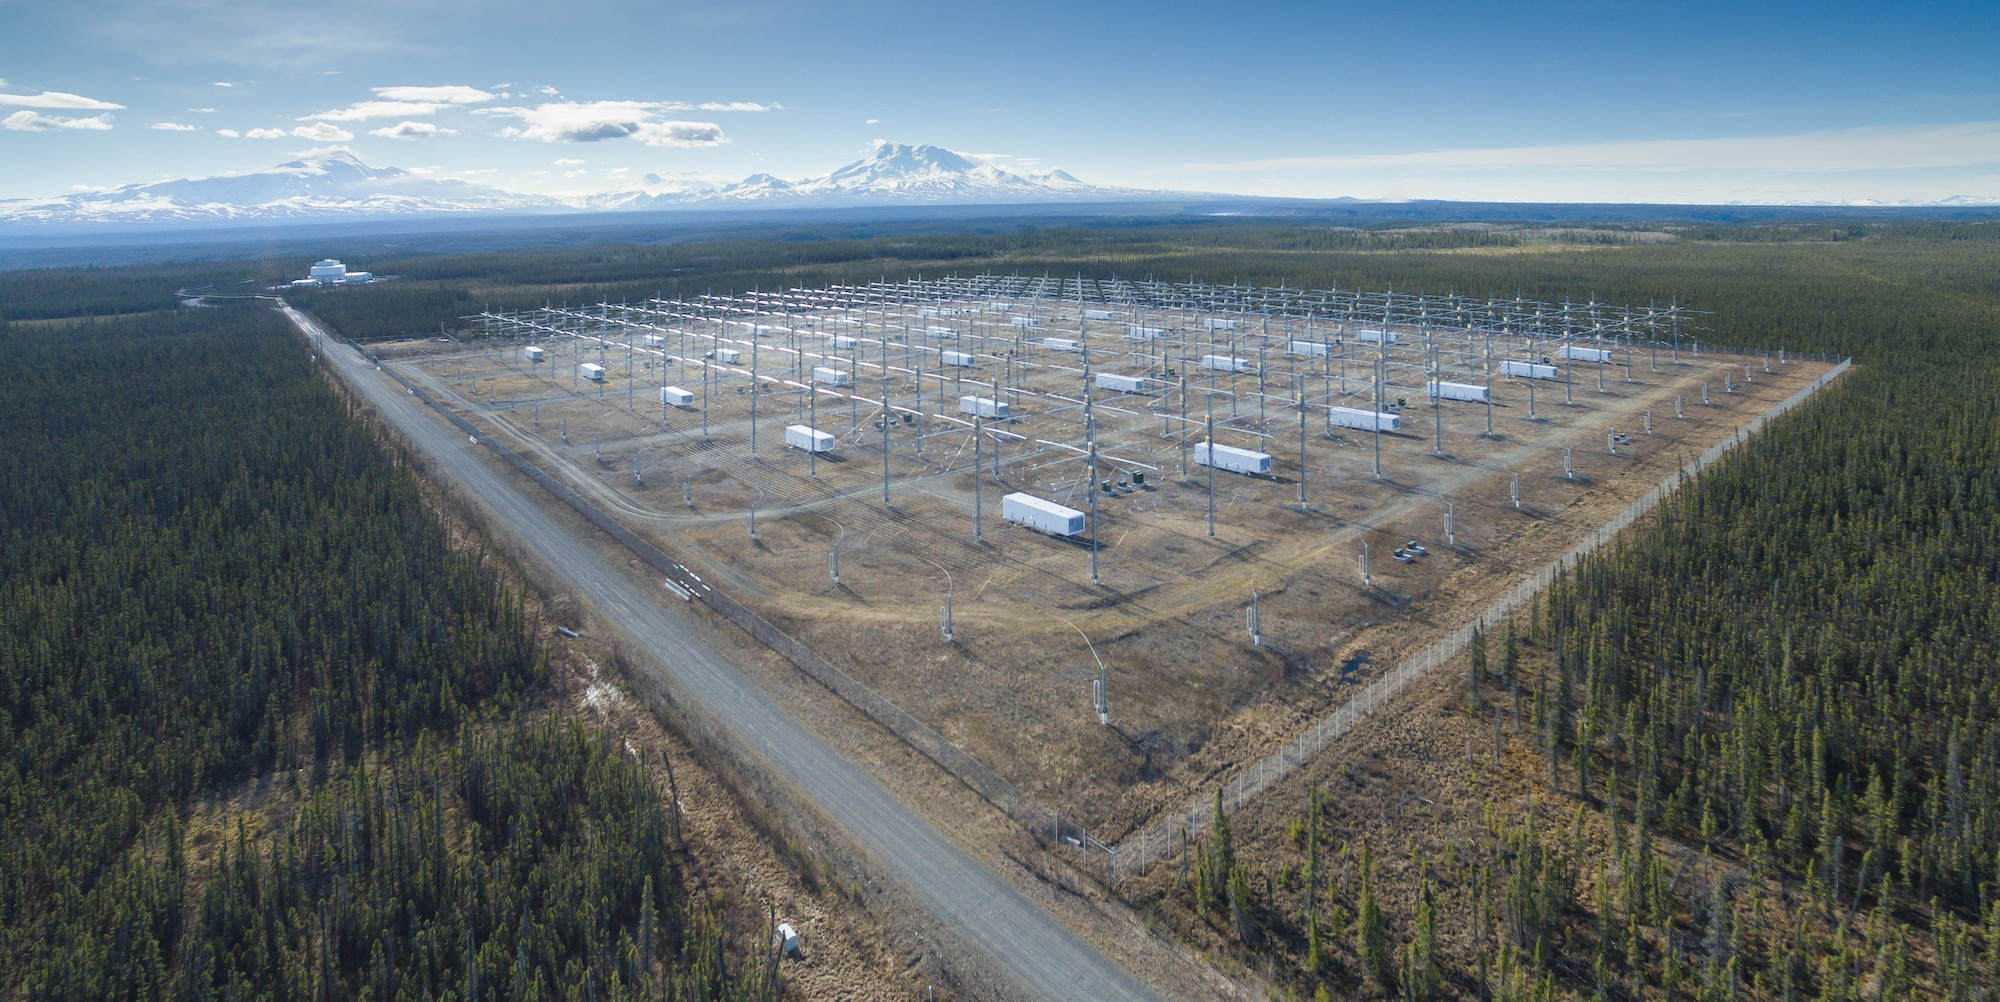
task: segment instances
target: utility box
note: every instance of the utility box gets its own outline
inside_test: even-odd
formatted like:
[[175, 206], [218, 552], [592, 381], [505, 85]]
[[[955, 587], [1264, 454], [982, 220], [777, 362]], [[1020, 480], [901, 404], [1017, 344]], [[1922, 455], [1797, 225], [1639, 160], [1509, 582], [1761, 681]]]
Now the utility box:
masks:
[[1232, 330], [1237, 328], [1239, 322], [1233, 319], [1215, 318], [1208, 318], [1203, 322], [1209, 330]]
[[975, 366], [975, 356], [969, 353], [953, 351], [942, 351], [940, 355], [942, 364], [947, 366], [970, 367]]
[[850, 382], [850, 375], [847, 371], [826, 367], [814, 367], [812, 371], [813, 381], [816, 383], [833, 386], [847, 386]]
[[1396, 333], [1372, 329], [1364, 329], [1356, 332], [1356, 340], [1365, 343], [1396, 343], [1400, 340]]
[[659, 347], [663, 345], [665, 340], [664, 336], [657, 334], [644, 334], [642, 337], [642, 344], [646, 347]]
[[1556, 356], [1578, 361], [1595, 362], [1610, 362], [1613, 358], [1613, 350], [1585, 347], [1564, 346], [1558, 349]]
[[1501, 360], [1500, 367], [1503, 375], [1531, 379], [1555, 379], [1560, 377], [1556, 366], [1545, 364], [1514, 360]]
[[739, 364], [741, 359], [741, 351], [736, 349], [722, 348], [716, 348], [715, 357], [717, 361], [728, 364]]
[[1427, 394], [1445, 400], [1485, 403], [1489, 400], [1489, 389], [1482, 385], [1458, 383], [1449, 381], [1429, 380], [1426, 385]]
[[1269, 474], [1272, 468], [1272, 457], [1267, 454], [1225, 445], [1205, 442], [1195, 444], [1193, 448], [1194, 463], [1241, 474]]
[[969, 395], [960, 397], [959, 408], [961, 413], [988, 419], [1011, 420], [1011, 408], [1009, 403], [982, 397]]
[[1346, 407], [1330, 407], [1329, 412], [1329, 422], [1331, 426], [1366, 431], [1377, 431], [1392, 432], [1400, 429], [1400, 417], [1394, 414]]
[[1053, 351], [1078, 352], [1082, 350], [1079, 340], [1049, 337], [1042, 339], [1044, 348]]
[[545, 352], [541, 347], [535, 346], [527, 346], [522, 349], [522, 356], [532, 362], [538, 362], [543, 359]]
[[1075, 537], [1086, 530], [1086, 516], [1084, 512], [1028, 494], [1016, 492], [1002, 497], [1002, 515], [1006, 520], [1041, 532], [1060, 537]]
[[694, 394], [685, 388], [670, 385], [661, 387], [660, 395], [663, 403], [678, 407], [686, 407], [692, 405], [694, 398]]
[[1218, 371], [1245, 373], [1252, 371], [1252, 366], [1249, 359], [1231, 356], [1213, 355], [1205, 355], [1202, 359], [1202, 364], [1205, 368]]
[[1164, 339], [1167, 333], [1164, 328], [1154, 327], [1134, 324], [1128, 326], [1128, 337], [1141, 340], [1157, 340]]
[[1329, 346], [1322, 342], [1293, 340], [1289, 342], [1288, 349], [1289, 353], [1296, 356], [1313, 357], [1327, 357], [1329, 353]]
[[1020, 328], [1035, 328], [1041, 325], [1040, 320], [1034, 317], [1022, 315], [1018, 315], [1011, 318], [1010, 322], [1013, 327]]
[[1125, 393], [1135, 393], [1144, 392], [1147, 387], [1147, 380], [1143, 377], [1131, 376], [1112, 373], [1098, 373], [1095, 377], [1095, 383], [1098, 388]]
[[585, 362], [578, 365], [578, 372], [581, 377], [586, 380], [602, 382], [605, 377], [605, 369], [601, 364]]
[[1108, 320], [1113, 319], [1119, 315], [1116, 311], [1097, 309], [1085, 309], [1083, 313], [1084, 318], [1088, 320]]
[[815, 453], [832, 453], [837, 443], [834, 435], [803, 425], [792, 425], [785, 428], [785, 439], [788, 446]]

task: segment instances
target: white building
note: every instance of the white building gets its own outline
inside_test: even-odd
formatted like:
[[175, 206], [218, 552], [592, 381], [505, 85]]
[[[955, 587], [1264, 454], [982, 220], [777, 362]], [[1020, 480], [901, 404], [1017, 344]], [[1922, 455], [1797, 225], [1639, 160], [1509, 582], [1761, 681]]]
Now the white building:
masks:
[[363, 284], [373, 280], [372, 273], [364, 271], [349, 271], [343, 263], [335, 259], [322, 259], [310, 267], [308, 279], [294, 281], [292, 285], [304, 285], [315, 284], [325, 286], [341, 284]]

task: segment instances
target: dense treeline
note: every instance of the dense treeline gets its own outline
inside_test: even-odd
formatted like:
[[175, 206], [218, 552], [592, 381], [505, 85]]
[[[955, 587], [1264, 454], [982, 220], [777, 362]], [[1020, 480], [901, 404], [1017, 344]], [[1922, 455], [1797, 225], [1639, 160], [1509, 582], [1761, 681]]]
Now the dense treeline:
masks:
[[761, 961], [725, 963], [721, 925], [705, 902], [688, 900], [672, 855], [679, 838], [641, 766], [572, 725], [520, 715], [544, 669], [519, 600], [471, 553], [454, 550], [411, 476], [331, 391], [282, 320], [266, 310], [228, 309], [159, 314], [54, 332], [0, 332], [0, 351], [17, 363], [0, 394], [8, 447], [0, 452], [0, 957], [0, 995], [28, 998], [554, 998], [582, 990], [601, 997], [723, 998], [759, 994], [770, 981]]
[[1988, 227], [1967, 225], [1788, 244], [1751, 243], [1405, 261], [1328, 260], [1346, 282], [1444, 278], [1475, 294], [1597, 295], [1613, 302], [1678, 295], [1715, 314], [1732, 341], [1856, 355], [1859, 368], [1840, 384], [1713, 468], [1614, 548], [1587, 561], [1521, 620], [1475, 645], [1477, 686], [1467, 703], [1519, 714], [1513, 739], [1536, 750], [1551, 799], [1575, 806], [1487, 816], [1484, 836], [1409, 859], [1395, 909], [1380, 905], [1368, 848], [1331, 834], [1346, 823], [1318, 804], [1291, 827], [1271, 872], [1239, 858], [1240, 835], [1198, 846], [1192, 880], [1173, 893], [1215, 930], [1253, 954], [1282, 960], [1304, 984], [1409, 997], [1593, 997], [1898, 999], [1988, 997], [2000, 978], [2000, 570], [2000, 253]]

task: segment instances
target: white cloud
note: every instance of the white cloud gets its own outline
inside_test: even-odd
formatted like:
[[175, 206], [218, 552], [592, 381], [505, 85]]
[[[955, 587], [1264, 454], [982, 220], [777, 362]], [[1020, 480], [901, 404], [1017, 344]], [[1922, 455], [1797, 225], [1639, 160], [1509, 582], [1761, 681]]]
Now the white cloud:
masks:
[[286, 133], [283, 129], [269, 128], [252, 128], [244, 136], [253, 139], [281, 139], [286, 138]]
[[586, 160], [574, 158], [560, 158], [552, 162], [557, 166], [575, 166], [583, 164], [587, 162]]
[[670, 104], [630, 101], [554, 102], [530, 108], [516, 107], [481, 109], [480, 113], [515, 117], [524, 125], [501, 130], [503, 137], [539, 140], [546, 142], [592, 142], [630, 137], [650, 146], [677, 147], [704, 147], [724, 144], [728, 141], [719, 125], [712, 123], [663, 120], [658, 117], [661, 112], [673, 108]]
[[193, 113], [202, 113], [204, 114], [215, 113], [217, 109], [213, 107], [203, 107], [201, 108], [189, 108], [188, 110]]
[[439, 104], [391, 100], [358, 102], [347, 107], [302, 116], [299, 120], [352, 121], [414, 116], [429, 116], [439, 110]]
[[185, 124], [170, 122], [157, 122], [148, 127], [153, 130], [185, 132], [185, 131], [199, 131], [199, 127]]
[[633, 136], [647, 146], [662, 147], [695, 148], [718, 146], [728, 142], [719, 125], [712, 123], [682, 121], [643, 122]]
[[705, 102], [695, 106], [695, 110], [714, 112], [761, 112], [783, 110], [783, 106], [775, 103], [767, 104], [755, 102]]
[[47, 131], [70, 130], [99, 131], [112, 129], [107, 116], [102, 115], [80, 118], [66, 118], [46, 116], [33, 111], [22, 110], [0, 119], [0, 128], [15, 131]]
[[535, 89], [537, 92], [549, 96], [555, 96], [560, 93], [554, 87], [547, 85], [543, 85]]
[[238, 138], [242, 135], [237, 130], [224, 128], [217, 130], [217, 135], [228, 138]]
[[864, 125], [873, 125], [880, 124], [880, 120], [875, 118], [870, 118], [865, 120]]
[[[354, 134], [327, 122], [316, 122], [311, 125], [294, 128], [290, 134], [295, 137], [308, 139], [317, 142], [344, 142], [354, 138]], [[255, 137], [255, 131], [251, 134]]]
[[432, 123], [407, 121], [395, 125], [369, 131], [371, 135], [400, 140], [417, 140], [431, 138], [440, 135], [449, 135], [456, 134], [455, 130], [440, 127]]
[[122, 110], [125, 106], [65, 92], [49, 91], [30, 95], [0, 94], [0, 105], [10, 105], [32, 108], [74, 110]]
[[424, 103], [463, 104], [476, 104], [491, 100], [495, 97], [494, 93], [464, 85], [442, 85], [438, 86], [397, 86], [372, 88], [374, 93], [391, 101], [402, 101]]
[[213, 86], [224, 88], [232, 88], [237, 85], [231, 82], [215, 81], [217, 82], [213, 82]]

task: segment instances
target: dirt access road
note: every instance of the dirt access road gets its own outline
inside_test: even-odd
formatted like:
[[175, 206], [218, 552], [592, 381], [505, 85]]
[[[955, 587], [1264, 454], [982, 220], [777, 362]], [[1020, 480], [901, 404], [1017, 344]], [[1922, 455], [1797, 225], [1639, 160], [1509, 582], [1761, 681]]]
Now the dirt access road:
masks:
[[312, 319], [286, 304], [282, 310], [354, 391], [463, 487], [482, 500], [534, 556], [606, 616], [615, 619], [681, 693], [696, 702], [747, 749], [771, 765], [962, 939], [987, 953], [991, 967], [1012, 979], [1022, 994], [1040, 998], [1153, 999], [1157, 997], [1034, 902], [915, 815], [872, 778], [792, 718], [721, 655], [700, 644], [686, 615], [631, 585], [484, 463], [479, 446], [435, 418], [423, 405]]

